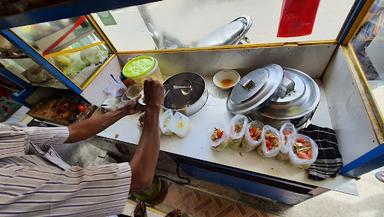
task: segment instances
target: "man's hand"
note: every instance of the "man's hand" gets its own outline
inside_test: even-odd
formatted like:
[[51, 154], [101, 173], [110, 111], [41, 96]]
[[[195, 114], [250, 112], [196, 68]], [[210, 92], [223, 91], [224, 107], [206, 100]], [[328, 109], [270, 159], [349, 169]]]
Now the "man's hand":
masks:
[[139, 96], [134, 99], [128, 101], [125, 106], [121, 108], [125, 115], [130, 115], [135, 114], [141, 111], [143, 111], [143, 108], [139, 105], [138, 100], [142, 97], [140, 96]]
[[144, 83], [144, 92], [146, 107], [149, 108], [153, 107], [158, 108], [160, 109], [162, 104], [163, 104], [164, 98], [164, 90], [163, 86], [159, 81], [155, 80], [153, 80], [149, 78]]

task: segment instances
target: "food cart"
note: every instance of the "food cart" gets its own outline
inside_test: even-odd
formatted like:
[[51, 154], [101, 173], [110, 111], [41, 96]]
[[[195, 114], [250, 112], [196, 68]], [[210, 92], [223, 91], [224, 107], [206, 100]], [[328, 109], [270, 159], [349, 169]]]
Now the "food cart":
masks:
[[[44, 7], [25, 12], [31, 20], [14, 20], [21, 14], [11, 14], [0, 19], [3, 24], [2, 36], [27, 55], [23, 63], [17, 59], [0, 60], [9, 73], [17, 74], [15, 80], [22, 80], [28, 91], [15, 97], [29, 107], [60, 89], [65, 89], [83, 97], [90, 104], [100, 106], [107, 97], [105, 90], [118, 79], [127, 60], [139, 55], [152, 56], [158, 61], [160, 70], [165, 78], [183, 72], [194, 72], [204, 77], [209, 95], [208, 100], [202, 109], [190, 117], [191, 129], [185, 138], [162, 136], [160, 149], [174, 158], [187, 173], [194, 177], [234, 188], [240, 191], [289, 204], [296, 204], [329, 190], [358, 195], [355, 182], [360, 175], [384, 165], [384, 122], [383, 89], [384, 69], [380, 58], [384, 28], [378, 15], [383, 13], [382, 1], [358, 1], [347, 0], [338, 2], [322, 0], [319, 5], [313, 5], [315, 17], [309, 32], [298, 27], [296, 31], [303, 35], [291, 35], [282, 26], [284, 15], [289, 16], [288, 1], [216, 1], [196, 2], [184, 1], [164, 1], [148, 3], [152, 1], [131, 1], [125, 4], [117, 1], [88, 8], [79, 4], [75, 11], [68, 11], [71, 1], [49, 8], [57, 11], [61, 6], [63, 12], [44, 18], [48, 13]], [[315, 181], [308, 178], [304, 170], [294, 167], [290, 163], [260, 157], [255, 151], [244, 153], [228, 149], [218, 153], [210, 148], [207, 132], [212, 124], [229, 122], [234, 114], [227, 111], [226, 102], [230, 92], [219, 90], [213, 83], [212, 78], [216, 72], [222, 69], [234, 69], [243, 75], [269, 64], [278, 64], [282, 66], [300, 70], [316, 81], [320, 91], [320, 101], [311, 119], [311, 123], [324, 127], [335, 129], [339, 148], [344, 164], [338, 176], [321, 181]], [[120, 120], [97, 136], [133, 144], [137, 144], [140, 136], [139, 115], [131, 115]], [[40, 79], [28, 79], [25, 72], [11, 67], [17, 63], [27, 69], [31, 67], [25, 61], [38, 67], [34, 72]], [[129, 8], [130, 4], [141, 4]], [[241, 21], [242, 27], [236, 26]]]

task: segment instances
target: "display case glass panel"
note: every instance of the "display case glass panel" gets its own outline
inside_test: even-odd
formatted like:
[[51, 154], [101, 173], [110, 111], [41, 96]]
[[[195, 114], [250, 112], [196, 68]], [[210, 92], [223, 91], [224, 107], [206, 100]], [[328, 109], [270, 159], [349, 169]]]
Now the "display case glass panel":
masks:
[[0, 36], [0, 67], [5, 67], [9, 71], [26, 82], [34, 86], [40, 86], [57, 88], [62, 89], [67, 88], [53, 76], [42, 68], [30, 58], [17, 48], [4, 37]]
[[368, 90], [378, 116], [381, 120], [382, 127], [384, 124], [384, 63], [383, 59], [384, 53], [384, 0], [375, 0], [368, 12], [355, 35], [349, 45], [352, 49], [354, 56], [358, 62], [358, 66], [360, 67], [363, 79], [367, 83]]
[[[355, 0], [342, 0], [338, 1], [328, 0], [305, 0], [301, 1], [283, 0], [260, 0], [256, 1], [250, 0], [206, 0], [202, 1], [190, 0], [165, 0], [143, 5], [96, 13], [92, 14], [93, 17], [118, 51], [127, 51], [183, 48], [206, 47], [226, 45], [275, 43], [286, 42], [337, 40], [336, 39]], [[298, 28], [291, 32], [286, 31], [293, 28]], [[293, 16], [295, 20], [290, 20]]]
[[111, 54], [109, 49], [90, 23], [85, 16], [71, 18], [25, 26], [12, 28], [13, 31], [55, 66], [74, 83], [81, 88], [85, 82]]

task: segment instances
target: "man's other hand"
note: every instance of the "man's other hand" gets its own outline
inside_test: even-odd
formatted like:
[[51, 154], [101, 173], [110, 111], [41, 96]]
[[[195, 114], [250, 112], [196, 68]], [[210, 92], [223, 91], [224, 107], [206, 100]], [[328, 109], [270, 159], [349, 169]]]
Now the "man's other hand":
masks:
[[144, 85], [144, 92], [146, 107], [149, 108], [151, 107], [160, 108], [163, 103], [164, 99], [164, 90], [163, 86], [160, 82], [156, 80], [152, 80], [150, 77], [149, 79], [145, 80]]
[[142, 97], [140, 96], [139, 96], [134, 99], [129, 100], [124, 107], [121, 108], [124, 112], [125, 115], [130, 115], [135, 114], [141, 111], [142, 111], [142, 107], [139, 105], [138, 100]]

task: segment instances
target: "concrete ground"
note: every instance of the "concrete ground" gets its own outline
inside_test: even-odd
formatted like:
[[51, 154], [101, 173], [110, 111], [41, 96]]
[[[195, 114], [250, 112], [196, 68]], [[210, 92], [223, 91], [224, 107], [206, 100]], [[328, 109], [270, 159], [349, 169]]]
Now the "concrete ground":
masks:
[[375, 170], [362, 176], [357, 182], [359, 192], [360, 196], [353, 196], [337, 192], [331, 191], [292, 207], [280, 213], [280, 216], [305, 217], [311, 216], [322, 217], [327, 217], [331, 216], [336, 217], [348, 217], [352, 216], [361, 217], [380, 217], [384, 216], [384, 184], [375, 178]]

